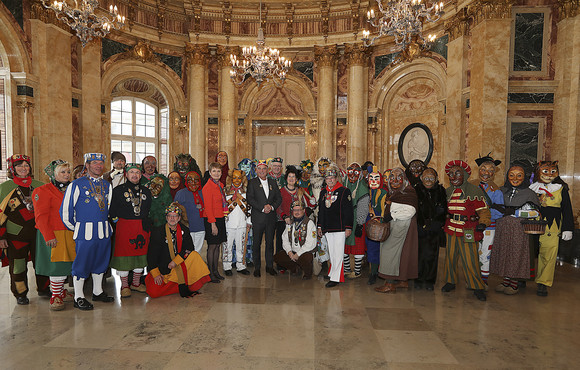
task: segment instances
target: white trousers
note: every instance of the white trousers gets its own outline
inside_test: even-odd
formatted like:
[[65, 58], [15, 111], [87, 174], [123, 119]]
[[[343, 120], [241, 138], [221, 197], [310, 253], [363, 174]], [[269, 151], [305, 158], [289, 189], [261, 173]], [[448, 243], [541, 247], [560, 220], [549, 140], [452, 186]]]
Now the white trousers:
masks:
[[340, 282], [343, 272], [343, 260], [345, 241], [345, 232], [329, 232], [325, 234], [328, 244], [329, 260], [331, 265], [329, 275], [331, 281], [336, 282]]
[[205, 231], [200, 231], [198, 232], [190, 232], [193, 242], [195, 251], [201, 254], [201, 250], [202, 250], [205, 237]]
[[226, 228], [227, 238], [227, 243], [223, 243], [223, 250], [222, 259], [224, 272], [232, 269], [233, 253], [233, 245], [235, 240], [236, 248], [236, 268], [238, 271], [246, 268], [244, 261], [245, 261], [244, 254], [244, 241], [246, 233], [246, 226], [238, 228]]
[[479, 256], [480, 268], [482, 277], [487, 277], [491, 273], [489, 272], [490, 266], [490, 260], [493, 243], [495, 235], [495, 229], [486, 229], [483, 233], [483, 239], [479, 243]]

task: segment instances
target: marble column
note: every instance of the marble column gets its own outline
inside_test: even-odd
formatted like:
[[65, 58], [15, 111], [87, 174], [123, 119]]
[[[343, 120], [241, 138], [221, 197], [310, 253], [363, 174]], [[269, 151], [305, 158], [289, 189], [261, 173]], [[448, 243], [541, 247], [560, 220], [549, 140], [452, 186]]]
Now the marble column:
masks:
[[348, 66], [348, 99], [347, 122], [347, 165], [354, 162], [361, 164], [366, 160], [367, 142], [367, 111], [365, 103], [365, 85], [367, 85], [367, 75], [365, 75], [365, 67], [368, 62], [368, 56], [369, 50], [361, 43], [355, 44], [346, 44], [344, 53]]
[[[110, 147], [110, 102], [107, 103], [102, 101], [101, 90], [101, 44], [100, 40], [94, 40], [82, 48], [80, 64], [81, 68], [81, 85], [82, 95], [80, 109], [81, 116], [80, 123], [80, 139], [81, 137], [80, 150], [81, 153], [92, 152], [102, 152], [106, 154], [108, 159], [111, 152]], [[102, 123], [101, 104], [105, 104], [105, 110], [108, 114], [103, 129], [101, 129]]]
[[[492, 156], [505, 162], [507, 126], [507, 101], [509, 74], [511, 26], [511, 6], [493, 8], [496, 3], [491, 4], [481, 2], [482, 6], [474, 10], [475, 25], [471, 30], [472, 37], [471, 42], [472, 49], [470, 99], [470, 115], [467, 130], [467, 159], [473, 164], [473, 160], [490, 152]], [[496, 174], [497, 179], [503, 178], [504, 163]]]
[[208, 44], [188, 44], [186, 48], [186, 52], [188, 59], [188, 84], [189, 106], [189, 152], [201, 167], [207, 167], [207, 149], [206, 145], [207, 139], [206, 135], [207, 119], [207, 59], [209, 55], [209, 49]]
[[[237, 112], [237, 90], [230, 78], [230, 54], [235, 53], [239, 53], [239, 47], [222, 46], [218, 44], [218, 55], [220, 68], [219, 73], [219, 134], [218, 138], [219, 142], [219, 150], [227, 152], [230, 163], [237, 163], [238, 159], [236, 155]], [[209, 158], [209, 161], [213, 161], [213, 158]]]
[[[52, 24], [48, 24], [36, 19], [30, 19], [32, 39], [31, 37], [31, 47], [33, 56], [32, 72], [38, 79], [38, 86], [34, 92], [36, 102], [35, 107], [33, 147], [28, 154], [33, 154], [33, 165], [36, 173], [38, 168], [43, 168], [53, 159], [59, 158], [69, 161], [73, 160], [72, 123], [71, 52], [71, 34]], [[100, 85], [95, 89], [100, 91]]]
[[[446, 31], [449, 35], [449, 41], [447, 45], [448, 55], [447, 62], [446, 93], [445, 123], [441, 131], [441, 151], [440, 156], [444, 164], [450, 160], [457, 159], [461, 159], [465, 160], [465, 130], [465, 100], [463, 96], [463, 91], [466, 86], [467, 52], [468, 36], [466, 36], [468, 20], [460, 13], [445, 24]], [[445, 178], [440, 174], [441, 181]]]
[[555, 78], [558, 83], [555, 96], [554, 121], [552, 132], [551, 154], [546, 159], [559, 161], [560, 174], [570, 187], [570, 193], [575, 211], [580, 207], [580, 186], [578, 179], [580, 175], [580, 140], [578, 127], [580, 123], [580, 72], [579, 66], [580, 62], [580, 18], [578, 6], [574, 8], [571, 1], [561, 1], [560, 20], [557, 25], [558, 29], [558, 35], [556, 49], [556, 53], [554, 57], [555, 71]]
[[332, 159], [336, 159], [336, 122], [335, 118], [336, 104], [336, 61], [338, 55], [336, 45], [329, 46], [314, 46], [315, 59], [318, 69], [318, 95], [317, 99], [318, 121], [318, 148], [317, 157], [326, 156]]

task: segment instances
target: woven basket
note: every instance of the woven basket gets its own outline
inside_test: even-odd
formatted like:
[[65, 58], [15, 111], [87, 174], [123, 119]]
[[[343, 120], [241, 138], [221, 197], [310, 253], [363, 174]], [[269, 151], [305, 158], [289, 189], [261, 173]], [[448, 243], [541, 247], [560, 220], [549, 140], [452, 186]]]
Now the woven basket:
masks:
[[374, 241], [381, 242], [385, 241], [388, 237], [390, 233], [390, 223], [381, 222], [380, 217], [374, 217], [368, 221], [365, 225], [365, 229], [367, 238]]
[[541, 235], [545, 233], [545, 227], [548, 223], [547, 221], [543, 220], [525, 219], [521, 219], [521, 225], [522, 223], [524, 229], [524, 233], [528, 234], [537, 235]]

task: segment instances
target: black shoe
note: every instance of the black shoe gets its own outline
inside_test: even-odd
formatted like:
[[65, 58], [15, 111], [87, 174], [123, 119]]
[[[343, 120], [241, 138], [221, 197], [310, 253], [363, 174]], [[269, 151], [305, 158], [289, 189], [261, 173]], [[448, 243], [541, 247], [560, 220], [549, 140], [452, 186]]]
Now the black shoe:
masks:
[[377, 279], [377, 275], [375, 274], [371, 274], [369, 277], [367, 284], [369, 285], [373, 285], [375, 284]]
[[428, 291], [433, 291], [434, 289], [434, 284], [430, 283], [426, 283], [425, 288]]
[[230, 270], [226, 270], [225, 273], [225, 275], [229, 277], [233, 275], [232, 271]]
[[52, 295], [50, 290], [46, 290], [42, 291], [38, 291], [37, 293], [39, 297], [43, 297], [50, 298]]
[[449, 292], [455, 289], [456, 287], [456, 285], [451, 283], [446, 283], [441, 289], [442, 292]]
[[423, 287], [423, 283], [421, 281], [415, 280], [414, 283], [414, 289], [417, 290], [421, 290]]
[[21, 296], [17, 297], [17, 304], [20, 305], [28, 305], [29, 303], [29, 299], [25, 296]]
[[217, 270], [214, 274], [215, 277], [220, 280], [225, 280], [225, 277], [221, 276]]
[[250, 268], [254, 266], [253, 262], [252, 261], [248, 261], [246, 264], [246, 267]]
[[107, 303], [113, 302], [114, 300], [114, 298], [109, 296], [103, 291], [101, 294], [97, 295], [93, 294], [92, 297], [92, 301], [99, 301]]
[[210, 279], [210, 283], [221, 283], [221, 280], [217, 278], [213, 277], [210, 276], [211, 280]]
[[248, 275], [251, 273], [246, 269], [242, 269], [244, 270], [237, 270], [237, 273], [244, 275]]
[[254, 277], [260, 278], [261, 276], [260, 270], [254, 270], [254, 274], [253, 272]]
[[302, 280], [310, 280], [312, 277], [312, 275], [306, 276], [308, 275], [304, 275], [302, 278]]
[[547, 286], [543, 284], [539, 283], [537, 285], [537, 290], [536, 294], [539, 296], [544, 297], [548, 296]]
[[526, 281], [518, 281], [518, 289], [522, 288], [526, 288]]
[[327, 288], [331, 288], [336, 286], [339, 285], [339, 282], [329, 281], [330, 282], [326, 283], [325, 287]]
[[481, 289], [475, 289], [474, 292], [475, 297], [479, 300], [482, 301], [486, 301], [486, 299], [485, 290]]
[[179, 284], [178, 287], [180, 296], [184, 298], [188, 298], [192, 296], [193, 296], [193, 292], [189, 290], [189, 287], [185, 284]]
[[78, 298], [78, 299], [74, 301], [74, 307], [79, 309], [82, 310], [93, 310], [94, 306], [85, 298]]
[[266, 272], [273, 276], [276, 276], [277, 274], [276, 270], [273, 268], [266, 268]]

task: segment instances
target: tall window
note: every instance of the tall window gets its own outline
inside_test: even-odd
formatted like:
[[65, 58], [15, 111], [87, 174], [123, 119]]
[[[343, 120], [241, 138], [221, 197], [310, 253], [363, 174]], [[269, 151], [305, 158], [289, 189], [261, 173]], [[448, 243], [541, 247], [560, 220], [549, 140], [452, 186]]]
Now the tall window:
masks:
[[151, 155], [156, 157], [158, 161], [158, 171], [165, 174], [167, 170], [167, 148], [168, 112], [167, 108], [161, 110], [145, 101], [137, 98], [121, 98], [111, 103], [111, 150], [122, 152], [126, 157], [128, 162], [133, 162], [140, 163], [145, 156]]

